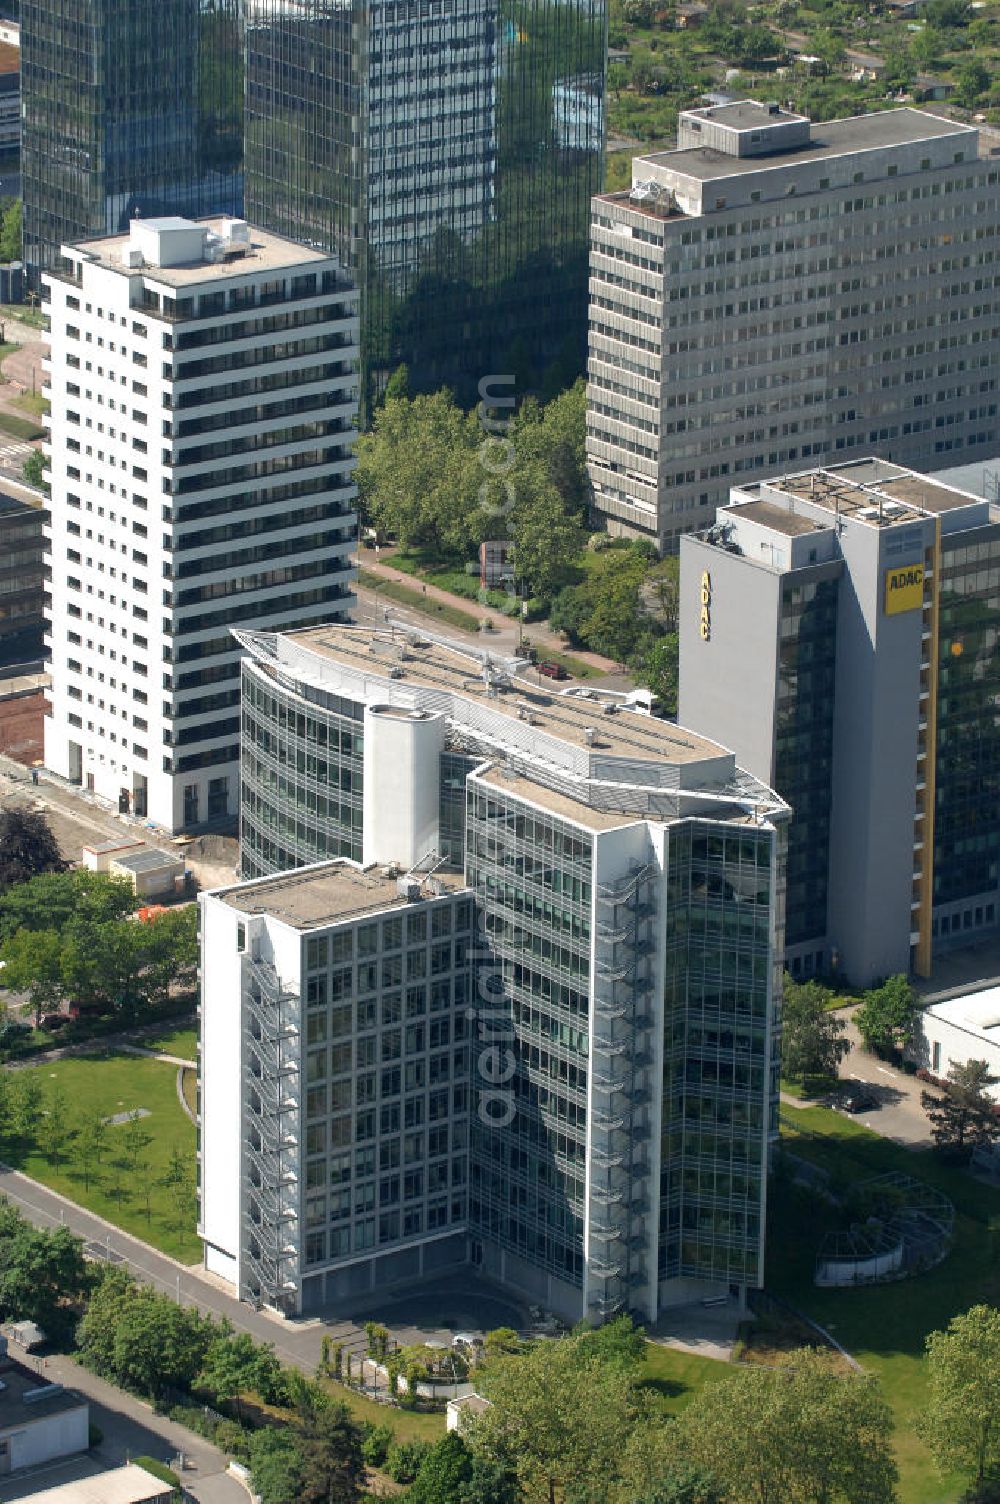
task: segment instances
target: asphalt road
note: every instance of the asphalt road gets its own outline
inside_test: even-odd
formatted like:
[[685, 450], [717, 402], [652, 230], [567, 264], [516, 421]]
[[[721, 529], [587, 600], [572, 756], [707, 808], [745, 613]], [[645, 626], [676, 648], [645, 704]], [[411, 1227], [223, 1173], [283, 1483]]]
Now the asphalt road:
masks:
[[0, 1171], [0, 1191], [35, 1225], [47, 1227], [63, 1223], [90, 1245], [89, 1252], [126, 1265], [136, 1277], [184, 1304], [216, 1317], [226, 1316], [236, 1329], [248, 1332], [258, 1341], [271, 1344], [282, 1361], [312, 1375], [321, 1356], [323, 1335], [348, 1344], [356, 1351], [364, 1345], [364, 1334], [350, 1322], [326, 1323], [319, 1320], [285, 1320], [266, 1311], [256, 1311], [218, 1287], [197, 1265], [188, 1268], [17, 1172], [4, 1167]]

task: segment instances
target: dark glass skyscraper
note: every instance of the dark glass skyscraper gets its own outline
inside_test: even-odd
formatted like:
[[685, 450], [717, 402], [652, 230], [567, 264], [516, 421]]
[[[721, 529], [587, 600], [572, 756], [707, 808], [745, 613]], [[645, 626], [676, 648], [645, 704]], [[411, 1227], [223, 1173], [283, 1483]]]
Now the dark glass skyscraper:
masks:
[[22, 168], [25, 257], [32, 277], [52, 265], [60, 244], [123, 230], [132, 215], [235, 213], [242, 211], [242, 63], [237, 0], [24, 0], [22, 7]]
[[604, 134], [605, 0], [333, 0], [246, 0], [246, 212], [254, 222], [339, 253], [362, 285], [363, 396], [370, 402], [394, 366], [405, 361], [418, 387], [450, 383], [465, 399], [474, 396], [479, 378], [512, 370], [521, 382], [538, 379], [553, 361], [566, 377], [583, 365], [589, 199], [600, 186]]

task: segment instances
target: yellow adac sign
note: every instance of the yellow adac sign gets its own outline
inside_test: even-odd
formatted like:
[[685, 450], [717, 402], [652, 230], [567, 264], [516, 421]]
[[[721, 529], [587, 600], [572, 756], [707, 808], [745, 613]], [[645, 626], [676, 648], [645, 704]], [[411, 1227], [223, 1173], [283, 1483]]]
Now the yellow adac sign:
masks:
[[709, 641], [711, 637], [711, 604], [712, 594], [710, 573], [704, 570], [701, 577], [700, 594], [700, 636], [703, 641]]
[[887, 615], [897, 614], [920, 608], [923, 604], [924, 564], [913, 564], [889, 569], [885, 573], [885, 611]]

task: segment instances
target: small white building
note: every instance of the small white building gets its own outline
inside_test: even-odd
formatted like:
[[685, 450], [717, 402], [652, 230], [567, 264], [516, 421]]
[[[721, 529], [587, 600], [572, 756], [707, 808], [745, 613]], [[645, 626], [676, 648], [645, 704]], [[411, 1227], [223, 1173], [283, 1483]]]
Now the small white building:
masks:
[[462, 1428], [464, 1416], [478, 1416], [490, 1408], [490, 1401], [474, 1392], [448, 1401], [446, 1408], [446, 1431], [458, 1431]]
[[50, 1383], [32, 1369], [8, 1358], [6, 1337], [0, 1336], [0, 1478], [20, 1469], [39, 1466], [85, 1451], [89, 1444], [89, 1404], [83, 1397], [57, 1383]]
[[157, 850], [144, 847], [133, 852], [118, 854], [111, 859], [108, 869], [110, 875], [121, 877], [128, 881], [138, 898], [170, 896], [183, 891], [185, 884], [185, 864], [182, 858]]
[[34, 1504], [168, 1504], [174, 1496], [174, 1490], [170, 1484], [164, 1483], [140, 1465], [131, 1463], [111, 1471], [60, 1485], [30, 1496]]
[[919, 1029], [910, 1053], [932, 1076], [944, 1080], [952, 1064], [960, 1064], [972, 1059], [985, 1061], [998, 1082], [989, 1089], [989, 1095], [1000, 1104], [1000, 987], [993, 987], [931, 1004], [919, 1017]]

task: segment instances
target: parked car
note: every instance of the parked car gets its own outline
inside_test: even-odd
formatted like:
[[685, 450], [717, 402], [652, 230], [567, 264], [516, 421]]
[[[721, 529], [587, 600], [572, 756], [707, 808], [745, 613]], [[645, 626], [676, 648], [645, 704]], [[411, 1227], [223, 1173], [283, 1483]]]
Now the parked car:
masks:
[[878, 1098], [871, 1092], [860, 1086], [849, 1090], [840, 1097], [837, 1105], [846, 1112], [854, 1115], [874, 1110], [879, 1107]]
[[565, 668], [561, 664], [551, 661], [544, 661], [538, 664], [538, 670], [539, 674], [545, 677], [556, 680], [563, 680], [569, 677]]

